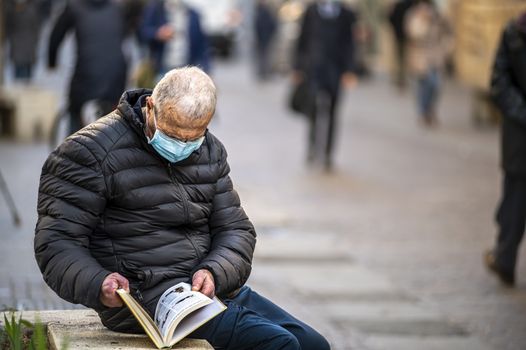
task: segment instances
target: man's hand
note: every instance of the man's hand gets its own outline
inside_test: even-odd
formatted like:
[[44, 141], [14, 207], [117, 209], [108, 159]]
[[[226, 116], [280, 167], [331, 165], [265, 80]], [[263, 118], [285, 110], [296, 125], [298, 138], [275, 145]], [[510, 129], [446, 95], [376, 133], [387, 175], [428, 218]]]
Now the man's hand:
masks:
[[302, 72], [298, 70], [294, 70], [291, 74], [291, 80], [294, 85], [298, 85], [305, 79], [304, 76], [303, 72]]
[[202, 293], [211, 298], [213, 298], [215, 294], [215, 285], [213, 276], [211, 272], [205, 269], [201, 269], [194, 273], [192, 280], [192, 291], [198, 291]]
[[358, 83], [358, 79], [356, 75], [353, 73], [347, 72], [342, 75], [341, 82], [344, 88], [350, 90], [354, 89], [356, 87]]
[[110, 308], [119, 307], [123, 306], [122, 300], [115, 291], [120, 288], [129, 291], [129, 283], [127, 279], [118, 273], [110, 273], [104, 280], [101, 287], [100, 300], [103, 305]]
[[158, 29], [156, 33], [156, 38], [161, 41], [164, 42], [168, 41], [168, 40], [172, 39], [175, 33], [173, 28], [169, 25], [165, 24]]

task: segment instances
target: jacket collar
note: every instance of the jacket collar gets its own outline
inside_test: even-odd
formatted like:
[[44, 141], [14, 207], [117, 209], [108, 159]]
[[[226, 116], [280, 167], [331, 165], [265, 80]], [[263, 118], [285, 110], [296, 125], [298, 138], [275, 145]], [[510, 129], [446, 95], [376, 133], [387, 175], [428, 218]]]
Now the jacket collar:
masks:
[[117, 109], [124, 119], [129, 122], [132, 127], [142, 138], [146, 140], [146, 137], [144, 133], [145, 120], [138, 102], [144, 102], [144, 97], [151, 95], [152, 91], [151, 89], [136, 89], [134, 90], [129, 90], [123, 93], [119, 102]]

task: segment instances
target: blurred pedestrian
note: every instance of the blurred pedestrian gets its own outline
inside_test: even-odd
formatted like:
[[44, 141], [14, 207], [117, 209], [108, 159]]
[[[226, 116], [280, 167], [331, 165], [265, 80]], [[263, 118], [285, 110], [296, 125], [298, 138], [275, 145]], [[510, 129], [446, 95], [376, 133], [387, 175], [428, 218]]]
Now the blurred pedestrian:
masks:
[[262, 80], [268, 78], [271, 72], [271, 49], [278, 23], [274, 12], [267, 0], [258, 0], [256, 4], [254, 20], [255, 56], [258, 78]]
[[396, 65], [394, 82], [398, 87], [399, 89], [403, 89], [407, 86], [406, 59], [406, 46], [407, 38], [404, 26], [406, 14], [414, 3], [414, 0], [398, 0], [393, 5], [388, 15], [389, 22], [392, 28], [394, 36], [395, 61]]
[[411, 70], [416, 79], [417, 84], [416, 95], [418, 109], [422, 122], [427, 126], [435, 125], [437, 121], [437, 104], [440, 91], [441, 81], [441, 74], [445, 66], [446, 60], [450, 47], [447, 24], [432, 0], [415, 0], [415, 2], [406, 15], [406, 31], [408, 39], [408, 59]]
[[209, 48], [207, 38], [202, 29], [200, 14], [181, 0], [152, 0], [145, 8], [140, 29], [141, 38], [149, 45], [150, 56], [154, 63], [155, 69], [159, 76], [174, 68], [190, 65], [197, 66], [206, 71], [210, 70]]
[[336, 110], [339, 99], [341, 82], [346, 87], [353, 87], [357, 81], [354, 71], [354, 51], [353, 26], [357, 20], [354, 12], [338, 1], [321, 0], [308, 6], [303, 16], [300, 33], [297, 43], [293, 65], [295, 71], [293, 75], [296, 84], [303, 80], [307, 82], [311, 97], [308, 111], [309, 123], [307, 161], [311, 163], [322, 153], [325, 170], [330, 171], [332, 167], [333, 148], [335, 139], [336, 123]]
[[127, 32], [125, 23], [124, 8], [119, 4], [111, 0], [70, 0], [55, 22], [49, 41], [48, 66], [52, 69], [56, 68], [58, 51], [63, 40], [68, 32], [74, 31], [76, 40], [76, 63], [69, 89], [68, 106], [70, 117], [70, 133], [74, 133], [83, 126], [81, 112], [84, 105], [89, 101], [96, 100], [104, 115], [115, 108], [125, 88], [127, 76], [127, 63], [122, 48], [123, 42]]
[[9, 57], [12, 63], [14, 70], [14, 76], [15, 80], [30, 81], [33, 75], [33, 68], [37, 60], [37, 52], [42, 24], [44, 19], [40, 13], [41, 3], [37, 0], [7, 0], [5, 4], [6, 37], [9, 45]]
[[485, 262], [489, 269], [495, 273], [505, 285], [511, 286], [515, 285], [515, 273], [518, 249], [524, 233], [526, 221], [526, 12], [517, 19], [510, 22], [504, 30], [496, 56], [491, 79], [491, 96], [502, 113], [501, 163], [504, 175], [502, 198], [496, 217], [499, 227], [499, 231], [494, 249], [485, 253]]

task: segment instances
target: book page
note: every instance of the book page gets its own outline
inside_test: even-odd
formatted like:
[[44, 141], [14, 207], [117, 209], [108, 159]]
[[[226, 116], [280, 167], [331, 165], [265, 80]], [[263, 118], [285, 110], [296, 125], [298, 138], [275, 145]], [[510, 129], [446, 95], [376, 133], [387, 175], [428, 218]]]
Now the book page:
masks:
[[172, 346], [179, 341], [217, 315], [226, 309], [226, 306], [216, 297], [214, 297], [211, 304], [209, 304], [191, 313], [186, 317], [182, 319], [175, 329], [169, 346]]
[[156, 308], [154, 320], [166, 344], [173, 338], [168, 334], [176, 328], [181, 319], [193, 311], [208, 304], [212, 303], [212, 300], [201, 293], [193, 291], [191, 291], [191, 286], [187, 283], [179, 283], [165, 291], [160, 298]]

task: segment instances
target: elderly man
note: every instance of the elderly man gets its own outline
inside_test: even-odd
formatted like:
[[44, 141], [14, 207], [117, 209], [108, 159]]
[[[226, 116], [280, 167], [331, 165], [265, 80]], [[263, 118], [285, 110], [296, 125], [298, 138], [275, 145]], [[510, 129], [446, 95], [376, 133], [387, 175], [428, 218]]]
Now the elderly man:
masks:
[[137, 322], [115, 293], [118, 286], [128, 289], [152, 315], [162, 291], [179, 282], [186, 281], [195, 289], [209, 296], [218, 295], [228, 307], [226, 311], [197, 330], [192, 336], [207, 339], [214, 347], [232, 349], [328, 349], [329, 345], [321, 335], [244, 285], [250, 273], [256, 233], [240, 204], [240, 200], [232, 185], [224, 146], [207, 128], [216, 107], [216, 90], [213, 82], [204, 72], [196, 68], [183, 68], [169, 71], [152, 91], [138, 90], [125, 92], [117, 110], [71, 136], [49, 156], [43, 167], [38, 200], [38, 219], [35, 238], [35, 255], [44, 277], [49, 286], [63, 298], [74, 303], [80, 303], [97, 311], [104, 325], [113, 330], [125, 332], [143, 332]]

